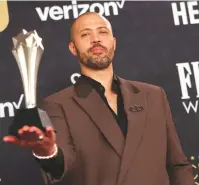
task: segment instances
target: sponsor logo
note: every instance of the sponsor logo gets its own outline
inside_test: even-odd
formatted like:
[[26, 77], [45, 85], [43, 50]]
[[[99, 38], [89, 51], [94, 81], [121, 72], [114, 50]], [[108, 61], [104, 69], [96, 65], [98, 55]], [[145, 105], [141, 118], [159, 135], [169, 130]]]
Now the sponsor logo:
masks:
[[95, 2], [91, 4], [85, 3], [86, 4], [81, 4], [77, 3], [77, 0], [72, 0], [71, 5], [55, 6], [51, 6], [53, 7], [47, 6], [43, 8], [39, 7], [37, 7], [35, 8], [38, 15], [42, 22], [43, 21], [47, 21], [50, 19], [57, 21], [64, 19], [76, 18], [80, 15], [89, 11], [90, 12], [97, 12], [102, 15], [107, 16], [114, 15], [118, 15], [119, 13], [119, 9], [121, 9], [124, 7], [125, 1], [125, 0], [114, 2], [115, 1], [105, 2]]
[[15, 114], [15, 110], [19, 109], [22, 103], [24, 98], [24, 94], [20, 94], [22, 95], [20, 96], [18, 101], [0, 103], [0, 118], [11, 117], [13, 117]]

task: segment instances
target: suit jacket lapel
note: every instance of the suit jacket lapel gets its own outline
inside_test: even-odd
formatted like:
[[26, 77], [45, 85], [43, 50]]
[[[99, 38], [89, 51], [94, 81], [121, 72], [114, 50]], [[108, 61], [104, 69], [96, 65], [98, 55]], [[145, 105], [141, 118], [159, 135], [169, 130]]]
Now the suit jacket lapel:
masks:
[[126, 140], [123, 154], [122, 159], [120, 171], [118, 179], [118, 185], [122, 183], [127, 172], [132, 162], [140, 143], [141, 143], [145, 125], [146, 121], [147, 106], [146, 103], [146, 92], [141, 91], [135, 86], [131, 83], [127, 81], [120, 78], [119, 77], [121, 84], [121, 91], [123, 98], [124, 104], [124, 108], [127, 115], [128, 124], [128, 128]]
[[124, 141], [125, 143], [124, 137], [121, 131], [112, 114], [105, 103], [104, 102], [101, 98], [99, 94], [85, 81], [83, 80], [79, 80], [81, 81], [76, 83], [74, 88], [76, 92], [73, 97], [74, 100], [91, 119], [96, 125], [116, 152], [121, 158], [122, 156], [124, 145]]

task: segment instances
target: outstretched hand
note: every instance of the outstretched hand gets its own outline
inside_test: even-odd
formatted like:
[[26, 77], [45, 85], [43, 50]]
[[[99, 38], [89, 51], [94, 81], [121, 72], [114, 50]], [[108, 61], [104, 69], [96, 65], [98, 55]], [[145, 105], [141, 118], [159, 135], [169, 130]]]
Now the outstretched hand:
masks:
[[54, 130], [52, 127], [46, 127], [46, 131], [44, 132], [38, 128], [33, 126], [23, 126], [22, 128], [18, 130], [18, 132], [19, 138], [18, 138], [14, 136], [5, 136], [3, 139], [4, 142], [7, 142], [12, 143], [21, 147], [27, 148], [31, 149], [34, 153], [38, 155], [45, 156], [51, 155], [54, 151], [55, 150], [54, 146], [56, 142], [56, 138]]

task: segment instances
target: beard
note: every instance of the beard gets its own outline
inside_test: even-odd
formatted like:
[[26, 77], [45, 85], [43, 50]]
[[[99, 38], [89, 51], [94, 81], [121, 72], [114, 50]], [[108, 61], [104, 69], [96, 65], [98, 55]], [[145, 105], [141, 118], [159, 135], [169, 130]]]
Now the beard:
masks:
[[[76, 48], [78, 55], [80, 63], [85, 66], [91, 69], [98, 70], [107, 69], [112, 62], [114, 55], [114, 44], [111, 49], [108, 50], [108, 49], [103, 46], [96, 44], [86, 52], [79, 52], [77, 48]], [[96, 53], [92, 53], [92, 49], [96, 47], [100, 47], [104, 49], [102, 50], [104, 51]]]

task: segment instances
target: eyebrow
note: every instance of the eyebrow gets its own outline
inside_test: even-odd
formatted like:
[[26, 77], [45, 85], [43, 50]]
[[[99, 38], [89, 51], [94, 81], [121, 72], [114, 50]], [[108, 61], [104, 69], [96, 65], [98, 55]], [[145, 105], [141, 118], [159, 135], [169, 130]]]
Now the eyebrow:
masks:
[[[85, 28], [81, 30], [80, 31], [80, 32], [87, 31], [91, 31], [93, 29], [89, 28]], [[104, 28], [107, 30], [108, 30], [108, 28], [103, 26], [99, 27], [97, 27], [97, 30]]]

